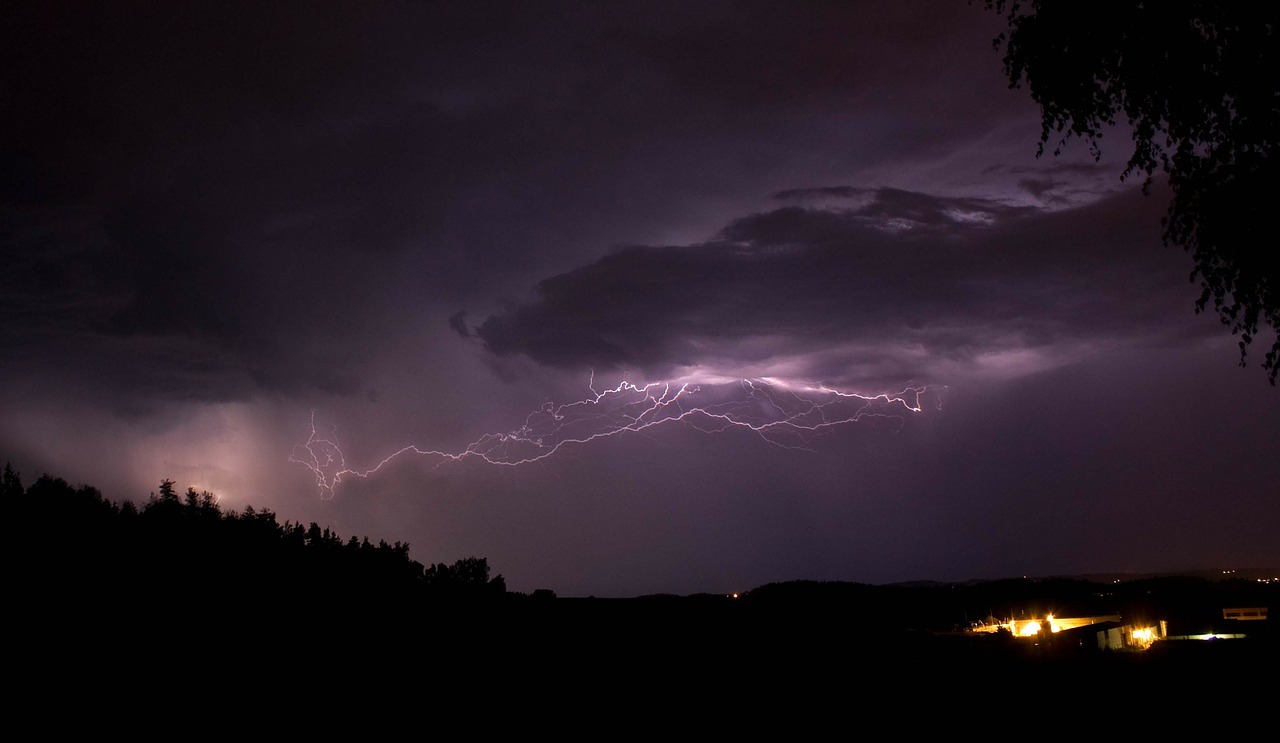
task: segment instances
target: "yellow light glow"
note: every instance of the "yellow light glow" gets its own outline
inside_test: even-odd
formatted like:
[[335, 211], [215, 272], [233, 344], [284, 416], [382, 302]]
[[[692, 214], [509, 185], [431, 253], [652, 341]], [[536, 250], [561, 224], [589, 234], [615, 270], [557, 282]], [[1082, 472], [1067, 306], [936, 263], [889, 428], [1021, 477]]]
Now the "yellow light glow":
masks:
[[1136, 629], [1132, 633], [1132, 643], [1145, 649], [1151, 646], [1159, 637], [1155, 627], [1145, 627]]
[[1022, 625], [1019, 630], [1019, 636], [1029, 636], [1038, 634], [1041, 630], [1041, 624], [1037, 621], [1032, 620]]

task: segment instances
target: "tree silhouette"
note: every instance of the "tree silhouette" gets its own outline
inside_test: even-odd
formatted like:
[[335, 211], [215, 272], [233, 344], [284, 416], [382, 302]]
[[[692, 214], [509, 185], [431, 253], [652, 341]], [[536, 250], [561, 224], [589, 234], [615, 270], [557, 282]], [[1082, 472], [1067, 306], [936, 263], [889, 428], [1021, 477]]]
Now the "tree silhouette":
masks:
[[11, 463], [6, 462], [2, 475], [0, 475], [0, 497], [6, 500], [19, 498], [23, 495], [24, 491], [19, 473], [12, 467]]
[[1201, 283], [1196, 312], [1211, 304], [1239, 341], [1241, 366], [1262, 326], [1278, 334], [1261, 363], [1273, 386], [1280, 371], [1280, 282], [1275, 251], [1269, 242], [1271, 201], [1279, 173], [1272, 151], [1280, 137], [1276, 50], [1273, 36], [1280, 13], [1272, 4], [1235, 2], [1086, 2], [1058, 0], [984, 0], [987, 9], [1003, 14], [1009, 26], [993, 43], [1004, 52], [1004, 69], [1012, 88], [1025, 84], [1043, 112], [1039, 153], [1051, 144], [1055, 156], [1072, 137], [1084, 139], [1097, 159], [1103, 134], [1120, 120], [1131, 128], [1134, 148], [1122, 177], [1143, 174], [1146, 188], [1157, 171], [1165, 173], [1173, 195], [1164, 222], [1164, 241], [1190, 251], [1195, 264], [1190, 279]]
[[166, 479], [160, 483], [158, 495], [153, 492], [149, 499], [149, 504], [160, 504], [164, 506], [175, 506], [179, 504], [179, 499], [174, 488], [174, 481]]

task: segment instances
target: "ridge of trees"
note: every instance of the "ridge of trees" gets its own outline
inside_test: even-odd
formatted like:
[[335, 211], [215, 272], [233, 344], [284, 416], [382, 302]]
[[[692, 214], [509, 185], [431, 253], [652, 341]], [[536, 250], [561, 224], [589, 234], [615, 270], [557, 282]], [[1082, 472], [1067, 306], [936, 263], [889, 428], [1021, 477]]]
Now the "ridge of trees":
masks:
[[273, 510], [248, 506], [241, 511], [223, 509], [213, 494], [189, 488], [181, 494], [167, 478], [140, 508], [130, 501], [113, 502], [91, 485], [72, 486], [64, 479], [44, 474], [24, 489], [19, 473], [8, 463], [0, 476], [0, 512], [17, 538], [7, 542], [3, 571], [12, 584], [57, 601], [119, 601], [122, 596], [151, 601], [199, 601], [288, 600], [281, 597], [319, 593], [332, 597], [361, 597], [403, 602], [438, 599], [467, 600], [507, 596], [504, 577], [491, 575], [486, 558], [468, 557], [449, 563], [425, 565], [410, 558], [408, 543], [371, 542], [368, 537], [343, 539], [336, 531], [313, 522], [279, 521]]

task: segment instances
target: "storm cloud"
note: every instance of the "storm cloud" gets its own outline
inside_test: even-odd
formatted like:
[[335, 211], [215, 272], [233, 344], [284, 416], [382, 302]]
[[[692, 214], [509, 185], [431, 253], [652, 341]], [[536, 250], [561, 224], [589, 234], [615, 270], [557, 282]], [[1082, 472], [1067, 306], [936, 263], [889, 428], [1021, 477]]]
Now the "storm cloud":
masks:
[[694, 373], [733, 374], [740, 368], [758, 376], [789, 376], [829, 382], [891, 384], [909, 380], [943, 382], [949, 377], [979, 375], [1012, 376], [1047, 369], [1111, 344], [1170, 344], [1205, 332], [1188, 326], [1193, 294], [1172, 253], [1152, 234], [1163, 202], [1132, 190], [1083, 207], [1060, 210], [968, 197], [946, 197], [886, 188], [835, 187], [786, 191], [777, 195], [783, 202], [839, 199], [845, 206], [787, 206], [733, 220], [714, 240], [686, 246], [637, 246], [620, 249], [590, 264], [538, 283], [535, 300], [484, 320], [476, 332], [492, 354], [523, 354], [544, 364], [569, 368], [638, 369], [656, 377]]

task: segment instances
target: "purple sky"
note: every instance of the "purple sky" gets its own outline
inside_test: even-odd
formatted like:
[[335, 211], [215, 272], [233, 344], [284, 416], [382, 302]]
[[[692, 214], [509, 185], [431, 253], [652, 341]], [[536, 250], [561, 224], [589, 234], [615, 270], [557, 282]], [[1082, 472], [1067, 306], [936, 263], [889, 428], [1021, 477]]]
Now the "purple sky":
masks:
[[[109, 498], [144, 500], [163, 478], [218, 493], [225, 508], [272, 507], [282, 519], [321, 522], [349, 535], [405, 541], [423, 563], [484, 555], [514, 590], [552, 589], [563, 595], [725, 592], [792, 578], [886, 581], [1280, 565], [1279, 395], [1256, 364], [1240, 369], [1235, 341], [1213, 315], [1195, 315], [1190, 257], [1160, 243], [1164, 190], [1119, 180], [1128, 138], [1115, 131], [1098, 164], [1078, 142], [1059, 157], [1035, 158], [1040, 116], [1025, 90], [1008, 90], [992, 41], [1001, 19], [960, 0], [948, 3], [199, 3], [7, 4], [0, 12], [0, 412], [0, 454], [31, 480], [43, 471], [99, 486]], [[322, 433], [338, 437], [350, 468], [365, 470], [406, 445], [457, 453], [486, 434], [512, 432], [546, 402], [572, 403], [623, 380], [700, 382], [703, 396], [730, 395], [736, 378], [773, 379], [778, 395], [822, 387], [871, 395], [927, 386], [920, 409], [831, 427], [797, 452], [746, 431], [673, 422], [565, 448], [533, 464], [512, 467], [408, 454], [322, 498], [311, 472], [288, 459], [308, 436], [312, 410]]]

